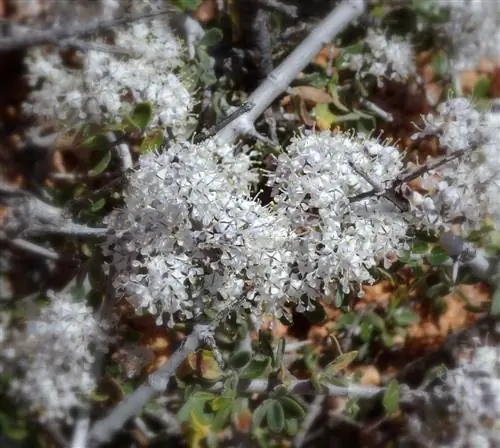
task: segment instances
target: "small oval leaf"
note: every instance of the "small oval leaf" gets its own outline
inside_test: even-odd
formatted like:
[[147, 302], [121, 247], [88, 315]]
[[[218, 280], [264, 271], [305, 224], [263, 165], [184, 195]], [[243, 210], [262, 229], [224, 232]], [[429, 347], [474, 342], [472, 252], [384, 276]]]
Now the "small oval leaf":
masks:
[[278, 400], [270, 400], [271, 402], [267, 410], [266, 416], [267, 422], [269, 428], [272, 432], [279, 433], [283, 431], [285, 423], [285, 417], [283, 408], [281, 404]]
[[337, 358], [327, 365], [326, 369], [330, 371], [334, 371], [336, 373], [346, 368], [355, 360], [358, 355], [358, 351], [349, 351], [351, 352], [344, 353], [338, 356]]
[[388, 414], [392, 414], [399, 411], [399, 402], [400, 396], [399, 383], [395, 380], [391, 380], [388, 385], [384, 394], [382, 402], [385, 410]]

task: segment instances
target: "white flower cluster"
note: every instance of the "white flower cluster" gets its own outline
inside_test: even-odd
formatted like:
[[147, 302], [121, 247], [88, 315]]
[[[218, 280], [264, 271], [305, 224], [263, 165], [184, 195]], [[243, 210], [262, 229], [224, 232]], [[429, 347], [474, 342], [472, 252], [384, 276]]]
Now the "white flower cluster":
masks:
[[495, 0], [439, 0], [438, 5], [450, 13], [446, 23], [438, 26], [448, 37], [453, 50], [452, 63], [454, 70], [474, 69], [482, 57], [498, 60], [500, 56], [500, 3]]
[[[270, 211], [249, 197], [250, 163], [246, 155], [232, 156], [233, 147], [216, 147], [212, 140], [198, 145], [183, 143], [174, 144], [161, 154], [151, 154], [141, 158], [141, 168], [132, 175], [125, 208], [114, 212], [108, 219], [108, 226], [116, 231], [116, 235], [108, 239], [109, 253], [113, 258], [113, 264], [118, 273], [114, 285], [129, 295], [129, 300], [139, 309], [144, 308], [161, 319], [162, 313], [168, 313], [172, 325], [174, 313], [180, 312], [180, 317], [190, 318], [202, 311], [205, 304], [210, 303], [217, 308], [225, 308], [231, 300], [241, 299], [249, 305], [259, 298], [278, 305], [288, 279], [288, 264], [290, 256], [286, 248], [292, 237], [286, 227]], [[224, 155], [220, 164], [215, 160]]]
[[369, 75], [375, 76], [379, 82], [384, 78], [402, 82], [415, 73], [414, 54], [412, 46], [408, 41], [398, 36], [387, 37], [384, 32], [369, 29], [365, 40], [369, 53], [347, 55], [347, 68], [356, 72], [359, 77], [363, 78]]
[[418, 410], [422, 420], [415, 417], [410, 418], [410, 431], [419, 438], [425, 437], [429, 445], [443, 448], [458, 447], [490, 448], [500, 445], [500, 347], [494, 346], [484, 346], [473, 349], [470, 358], [461, 362], [457, 368], [447, 371], [443, 378], [441, 383], [430, 390], [429, 399], [424, 408]]
[[1, 351], [1, 357], [5, 362], [2, 370], [19, 369], [20, 373], [16, 373], [10, 383], [10, 392], [12, 396], [29, 404], [31, 410], [38, 412], [41, 420], [68, 419], [72, 409], [82, 406], [85, 397], [90, 394], [95, 385], [91, 370], [94, 359], [91, 350], [99, 349], [105, 350], [107, 341], [106, 326], [95, 319], [91, 308], [80, 302], [74, 302], [69, 294], [62, 293], [56, 295], [50, 293], [51, 303], [43, 308], [38, 318], [27, 322], [25, 331], [13, 333], [11, 339], [5, 341], [4, 347]]
[[279, 157], [277, 170], [272, 179], [277, 213], [286, 216], [295, 232], [300, 235], [295, 248], [297, 265], [292, 277], [304, 292], [316, 291], [316, 296], [321, 289], [339, 281], [345, 291], [349, 291], [349, 283], [371, 281], [370, 268], [391, 251], [403, 247], [407, 226], [400, 213], [391, 203], [377, 197], [368, 198], [351, 204], [349, 198], [373, 189], [372, 185], [364, 178], [362, 173], [382, 188], [395, 179], [402, 169], [401, 155], [396, 148], [372, 139], [356, 139], [347, 134], [321, 133], [295, 139], [284, 154]]
[[188, 117], [192, 107], [192, 98], [179, 78], [173, 73], [173, 69], [180, 64], [180, 48], [165, 19], [160, 17], [147, 22], [141, 21], [116, 29], [113, 44], [115, 51], [98, 47], [106, 43], [101, 39], [91, 40], [92, 44], [83, 56], [83, 68], [67, 68], [58, 54], [42, 47], [30, 50], [26, 59], [29, 85], [32, 89], [27, 102], [23, 106], [25, 112], [43, 119], [58, 120], [66, 124], [88, 119], [119, 121], [123, 115], [131, 111], [134, 104], [143, 101], [151, 102], [154, 116], [151, 125], [160, 124], [165, 126], [182, 127]]
[[498, 115], [491, 112], [479, 113], [467, 98], [456, 98], [447, 101], [439, 106], [436, 114], [425, 117], [425, 129], [414, 136], [436, 135], [443, 148], [451, 155], [457, 151], [466, 151], [465, 155], [449, 162], [437, 170], [431, 171], [424, 179], [424, 185], [430, 192], [435, 205], [436, 222], [442, 224], [441, 218], [448, 222], [455, 218], [465, 219], [465, 228], [479, 228], [488, 216], [496, 226], [500, 225], [500, 204], [498, 200], [500, 192], [500, 160], [498, 153], [500, 122]]
[[369, 269], [390, 251], [402, 247], [407, 226], [390, 204], [375, 198], [351, 204], [347, 197], [372, 189], [370, 184], [351, 167], [350, 162], [382, 183], [394, 178], [401, 168], [401, 160], [396, 149], [373, 140], [356, 140], [345, 134], [324, 134], [294, 139], [288, 154], [279, 157], [277, 170], [270, 180], [275, 193], [274, 203], [265, 208], [248, 194], [252, 174], [248, 156], [234, 156], [232, 146], [221, 146], [212, 140], [199, 144], [177, 143], [161, 154], [151, 154], [142, 158], [141, 167], [131, 177], [125, 207], [111, 214], [107, 223], [114, 233], [105, 244], [106, 254], [112, 257], [112, 263], [117, 272], [115, 284], [139, 310], [144, 308], [161, 319], [167, 315], [171, 326], [177, 318], [190, 318], [200, 313], [209, 304], [223, 310], [235, 301], [252, 310], [252, 315], [257, 318], [261, 312], [281, 313], [287, 302], [299, 303], [299, 310], [310, 307], [310, 302], [302, 303], [300, 298], [318, 298], [339, 283], [347, 291], [351, 282], [371, 281]]

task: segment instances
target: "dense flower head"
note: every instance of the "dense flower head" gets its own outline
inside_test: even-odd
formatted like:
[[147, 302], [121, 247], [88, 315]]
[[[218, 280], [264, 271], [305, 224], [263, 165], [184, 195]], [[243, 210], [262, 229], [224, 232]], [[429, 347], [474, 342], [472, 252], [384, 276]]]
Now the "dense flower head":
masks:
[[186, 143], [173, 144], [167, 151], [142, 157], [141, 166], [131, 177], [125, 208], [114, 212], [107, 221], [116, 233], [105, 243], [112, 248], [113, 264], [118, 273], [115, 284], [138, 309], [146, 309], [158, 317], [165, 313], [170, 316], [170, 324], [176, 312], [179, 318], [190, 318], [199, 313], [209, 303], [219, 309], [226, 307], [231, 300], [240, 300], [247, 305], [256, 300], [263, 301], [264, 307], [279, 307], [285, 299], [284, 294], [288, 277], [287, 265], [290, 255], [286, 248], [292, 235], [277, 217], [249, 196], [249, 177], [252, 173], [247, 164], [247, 155], [229, 155], [229, 147], [219, 146], [211, 141], [197, 145]]
[[185, 142], [174, 144], [162, 153], [142, 156], [140, 168], [131, 176], [125, 207], [112, 213], [107, 222], [113, 231], [104, 246], [117, 273], [114, 284], [138, 310], [144, 309], [161, 318], [168, 314], [170, 325], [178, 318], [191, 319], [208, 305], [223, 309], [236, 302], [251, 310], [253, 317], [271, 311], [279, 315], [288, 303], [296, 303], [299, 311], [311, 308], [312, 302], [339, 285], [347, 292], [351, 284], [372, 280], [369, 269], [391, 251], [404, 247], [406, 224], [391, 203], [374, 197], [350, 204], [349, 197], [372, 189], [358, 170], [362, 170], [382, 184], [394, 179], [401, 168], [401, 159], [397, 149], [372, 139], [353, 139], [349, 134], [325, 134], [296, 138], [287, 152], [279, 157], [276, 172], [270, 176], [269, 182], [273, 189], [274, 201], [266, 208], [249, 195], [252, 173], [247, 156], [234, 154], [234, 148], [210, 140], [196, 145]]
[[421, 439], [426, 438], [429, 445], [440, 447], [460, 447], [464, 446], [483, 447], [491, 447], [500, 445], [500, 348], [495, 346], [482, 346], [469, 350], [469, 356], [461, 360], [457, 367], [446, 372], [438, 383], [430, 389], [425, 405], [418, 410], [419, 417], [413, 415], [409, 420], [410, 433]]
[[500, 15], [500, 2], [490, 0], [439, 0], [438, 4], [443, 10], [448, 12], [448, 20], [443, 24], [436, 25], [448, 37], [452, 52], [452, 65], [455, 70], [475, 69], [482, 57], [498, 60], [500, 53]]
[[438, 107], [436, 114], [429, 114], [425, 119], [425, 129], [415, 136], [436, 135], [449, 156], [458, 151], [465, 151], [464, 155], [427, 174], [424, 179], [424, 186], [429, 189], [436, 208], [436, 216], [445, 223], [457, 218], [465, 219], [465, 228], [479, 228], [489, 216], [498, 227], [500, 223], [500, 208], [498, 200], [500, 192], [500, 166], [498, 152], [500, 121], [497, 114], [493, 112], [479, 113], [467, 98], [454, 98], [445, 102]]
[[[42, 119], [55, 120], [70, 124], [85, 119], [96, 120], [119, 121], [124, 115], [132, 110], [134, 104], [145, 101], [150, 102], [153, 107], [153, 118], [150, 125], [160, 124], [175, 127], [184, 126], [192, 107], [192, 98], [183, 83], [172, 71], [180, 64], [180, 47], [164, 18], [156, 18], [149, 21], [140, 21], [114, 30], [114, 51], [98, 48], [106, 43], [97, 37], [90, 42], [95, 46], [90, 46], [83, 55], [83, 68], [70, 68], [65, 66], [59, 54], [42, 47], [31, 49], [25, 61], [28, 69], [28, 81], [32, 89], [27, 102], [23, 106], [26, 113], [33, 114]], [[36, 88], [40, 82], [42, 87]]]
[[6, 340], [0, 356], [7, 364], [2, 366], [3, 370], [20, 369], [22, 374], [16, 373], [10, 384], [10, 392], [12, 396], [29, 404], [30, 408], [38, 413], [42, 420], [65, 419], [70, 418], [70, 411], [81, 406], [96, 385], [91, 370], [94, 360], [93, 352], [97, 349], [105, 350], [108, 339], [106, 325], [95, 318], [92, 309], [81, 302], [73, 301], [72, 296], [65, 293], [49, 294], [51, 301], [47, 306], [43, 307], [38, 318], [27, 321], [25, 332], [14, 332], [11, 338]]
[[406, 40], [398, 36], [393, 36], [389, 37], [381, 31], [369, 29], [365, 40], [368, 48], [368, 52], [361, 54], [347, 55], [347, 67], [357, 73], [361, 78], [371, 75], [380, 80], [385, 78], [401, 82], [405, 80], [415, 72], [414, 59], [414, 55], [412, 45]]
[[351, 282], [361, 282], [373, 280], [368, 270], [392, 250], [403, 248], [407, 226], [400, 213], [391, 203], [374, 196], [351, 204], [350, 198], [374, 188], [364, 177], [368, 177], [382, 187], [396, 178], [402, 167], [401, 157], [397, 149], [373, 139], [354, 138], [347, 134], [321, 133], [295, 139], [284, 154], [279, 157], [277, 170], [271, 180], [275, 195], [274, 199], [278, 215], [286, 216], [294, 230], [300, 235], [296, 243], [297, 271], [293, 275], [296, 284], [302, 284], [301, 288], [307, 292], [320, 290], [321, 284], [325, 288], [338, 281], [347, 292]]

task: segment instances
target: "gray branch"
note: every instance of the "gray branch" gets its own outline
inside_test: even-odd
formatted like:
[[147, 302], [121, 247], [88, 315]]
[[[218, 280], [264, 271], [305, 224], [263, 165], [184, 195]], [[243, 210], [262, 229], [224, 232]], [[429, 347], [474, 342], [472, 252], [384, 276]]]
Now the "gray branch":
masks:
[[107, 416], [95, 423], [90, 432], [90, 446], [97, 446], [110, 440], [114, 434], [120, 430], [129, 420], [136, 416], [149, 401], [154, 397], [164, 392], [171, 378], [181, 363], [205, 341], [208, 328], [208, 325], [197, 325], [183, 343], [167, 362], [155, 372], [149, 376], [147, 380], [127, 398], [116, 406]]
[[281, 93], [285, 90], [301, 71], [307, 66], [314, 55], [318, 53], [323, 45], [331, 40], [351, 23], [363, 14], [366, 5], [364, 0], [346, 0], [339, 4], [309, 35], [266, 79], [248, 98], [248, 102], [254, 104], [254, 108], [227, 126], [218, 133], [218, 138], [225, 142], [231, 142], [239, 135], [249, 134], [253, 130], [255, 121]]

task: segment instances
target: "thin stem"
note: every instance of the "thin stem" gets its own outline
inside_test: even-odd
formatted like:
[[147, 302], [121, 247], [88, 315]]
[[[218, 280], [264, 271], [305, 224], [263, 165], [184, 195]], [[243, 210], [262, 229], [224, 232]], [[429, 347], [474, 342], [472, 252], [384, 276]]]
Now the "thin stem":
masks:
[[47, 44], [57, 44], [62, 40], [89, 35], [100, 31], [134, 22], [140, 20], [151, 19], [160, 15], [168, 14], [172, 12], [172, 8], [167, 8], [154, 11], [106, 20], [94, 20], [80, 24], [69, 26], [71, 27], [57, 27], [47, 30], [38, 31], [31, 30], [22, 35], [0, 38], [0, 51], [8, 51], [19, 50], [30, 47]]
[[155, 372], [137, 389], [129, 396], [115, 407], [111, 411], [107, 416], [95, 423], [90, 432], [91, 446], [99, 445], [110, 440], [112, 436], [122, 428], [126, 422], [138, 414], [147, 403], [155, 396], [165, 391], [170, 379], [183, 361], [203, 343], [206, 337], [207, 325], [197, 325], [183, 343], [166, 363]]

